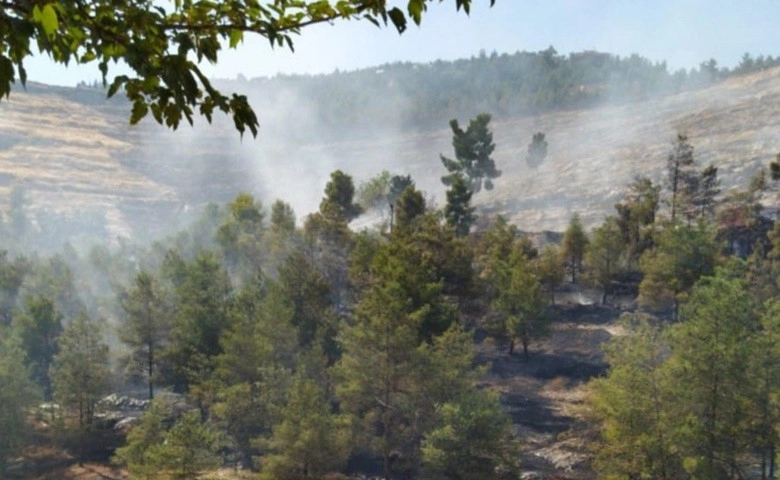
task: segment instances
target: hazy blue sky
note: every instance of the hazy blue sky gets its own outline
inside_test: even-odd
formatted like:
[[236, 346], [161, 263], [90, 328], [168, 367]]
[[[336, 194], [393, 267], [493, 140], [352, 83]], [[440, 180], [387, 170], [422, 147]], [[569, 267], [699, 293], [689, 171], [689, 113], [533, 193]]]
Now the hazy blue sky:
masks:
[[[537, 51], [552, 45], [561, 53], [593, 49], [625, 56], [635, 52], [654, 61], [666, 61], [671, 69], [692, 67], [709, 58], [715, 58], [721, 66], [734, 66], [744, 53], [780, 56], [780, 0], [727, 0], [497, 0], [494, 8], [488, 8], [489, 0], [475, 0], [470, 17], [455, 13], [455, 0], [446, 0], [441, 4], [434, 3], [429, 9], [421, 27], [413, 26], [401, 37], [391, 28], [379, 29], [366, 22], [340, 22], [307, 28], [297, 40], [295, 54], [283, 49], [271, 49], [268, 43], [259, 39], [245, 42], [238, 50], [225, 55], [218, 66], [205, 68], [211, 76], [233, 78], [240, 73], [249, 78], [284, 73], [329, 73], [336, 69], [348, 70], [395, 61], [429, 62], [438, 59], [452, 59], [476, 55], [480, 50], [513, 53], [520, 50]], [[73, 85], [80, 80], [92, 80], [100, 77], [96, 66], [66, 68], [54, 66], [45, 57], [28, 62], [29, 80], [53, 84]], [[390, 0], [390, 4], [402, 5], [406, 2]]]

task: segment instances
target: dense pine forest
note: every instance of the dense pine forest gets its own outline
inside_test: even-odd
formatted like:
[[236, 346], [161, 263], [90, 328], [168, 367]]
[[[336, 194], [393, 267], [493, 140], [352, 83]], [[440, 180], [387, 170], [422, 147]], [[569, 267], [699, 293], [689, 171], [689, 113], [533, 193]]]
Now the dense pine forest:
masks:
[[[552, 48], [542, 52], [494, 55], [428, 65], [399, 64], [323, 77], [293, 77], [320, 107], [316, 119], [344, 136], [378, 115], [397, 116], [420, 128], [478, 109], [484, 111], [464, 124], [451, 120], [452, 149], [437, 159], [447, 202], [435, 206], [407, 173], [378, 170], [373, 178], [357, 183], [349, 172], [335, 169], [324, 186], [318, 211], [299, 216], [284, 198], [265, 203], [250, 193], [236, 193], [231, 202], [207, 205], [187, 227], [145, 245], [123, 237], [113, 246], [70, 244], [39, 216], [28, 217], [24, 189], [12, 189], [1, 225], [0, 303], [0, 478], [42, 478], [66, 464], [100, 465], [108, 478], [169, 479], [210, 478], [327, 479], [378, 477], [388, 479], [644, 478], [673, 479], [776, 479], [780, 428], [780, 228], [774, 222], [780, 176], [780, 156], [738, 188], [723, 190], [717, 167], [698, 162], [695, 142], [682, 130], [670, 139], [661, 182], [640, 176], [621, 190], [613, 212], [591, 229], [575, 213], [564, 232], [531, 236], [499, 214], [475, 209], [474, 199], [501, 181], [502, 165], [495, 160], [491, 120], [697, 88], [730, 76], [775, 66], [777, 59], [747, 56], [731, 71], [709, 62], [692, 71], [673, 73], [636, 56], [625, 59], [593, 52], [560, 56]], [[491, 380], [497, 362], [532, 363], [574, 296], [592, 295], [587, 305], [620, 317], [604, 349], [607, 366], [575, 380], [583, 394], [574, 433], [586, 439], [587, 465], [573, 473], [562, 471], [532, 476], [521, 460], [526, 439], [508, 407], [513, 392]], [[543, 163], [548, 146], [542, 131], [530, 138], [525, 163]], [[274, 92], [282, 78], [248, 80]], [[377, 220], [366, 228], [353, 226], [369, 213]], [[380, 77], [383, 96], [371, 90]], [[416, 91], [413, 109], [404, 103]]]

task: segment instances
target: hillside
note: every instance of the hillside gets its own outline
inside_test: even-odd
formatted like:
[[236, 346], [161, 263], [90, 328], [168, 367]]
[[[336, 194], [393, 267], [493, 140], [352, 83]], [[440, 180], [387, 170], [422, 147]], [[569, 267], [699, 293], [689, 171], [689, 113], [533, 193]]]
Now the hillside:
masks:
[[[295, 93], [272, 99], [274, 108], [261, 111], [261, 133], [257, 139], [241, 138], [223, 118], [211, 126], [184, 126], [172, 133], [146, 119], [138, 128], [127, 126], [128, 109], [122, 101], [105, 101], [98, 90], [30, 86], [0, 103], [0, 201], [6, 210], [11, 187], [22, 186], [27, 199], [27, 211], [35, 223], [78, 221], [82, 233], [89, 218], [98, 236], [110, 241], [142, 232], [154, 235], [164, 225], [172, 225], [209, 201], [223, 202], [246, 190], [267, 201], [282, 197], [291, 203], [300, 218], [317, 207], [328, 174], [338, 167], [349, 173], [360, 183], [384, 170], [412, 175], [419, 187], [440, 204], [443, 198], [439, 153], [451, 155], [449, 118], [442, 118], [439, 130], [413, 130], [391, 119], [377, 119], [382, 134], [350, 140], [333, 139], [313, 122], [313, 106], [297, 104]], [[660, 178], [671, 140], [678, 130], [686, 132], [694, 144], [699, 165], [716, 164], [725, 187], [741, 184], [780, 150], [780, 68], [732, 78], [706, 88], [626, 103], [494, 120], [495, 159], [503, 174], [493, 191], [480, 193], [474, 200], [482, 212], [503, 213], [524, 230], [561, 230], [572, 212], [579, 211], [587, 223], [594, 223], [611, 210], [623, 187], [637, 174]], [[536, 170], [528, 169], [524, 156], [533, 132], [544, 131], [550, 146], [547, 160]]]

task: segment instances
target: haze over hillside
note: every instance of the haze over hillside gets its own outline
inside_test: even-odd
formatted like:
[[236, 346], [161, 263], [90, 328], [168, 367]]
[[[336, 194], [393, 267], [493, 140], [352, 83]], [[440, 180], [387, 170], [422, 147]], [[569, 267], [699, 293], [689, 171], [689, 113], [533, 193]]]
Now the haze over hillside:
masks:
[[[21, 186], [27, 199], [26, 209], [36, 224], [77, 222], [80, 232], [91, 229], [108, 241], [133, 235], [155, 235], [189, 217], [207, 202], [225, 202], [244, 190], [269, 203], [279, 197], [291, 203], [300, 219], [317, 208], [329, 173], [338, 168], [354, 176], [357, 185], [384, 170], [397, 174], [410, 174], [424, 192], [441, 206], [445, 189], [439, 180], [444, 171], [438, 154], [452, 155], [449, 115], [427, 126], [410, 122], [397, 96], [393, 108], [373, 113], [374, 124], [353, 137], [349, 130], [335, 132], [321, 121], [323, 111], [295, 86], [294, 77], [289, 87], [272, 89], [273, 95], [263, 97], [263, 87], [251, 89], [261, 117], [261, 135], [240, 139], [230, 123], [218, 118], [213, 125], [184, 126], [172, 133], [146, 119], [138, 128], [126, 125], [129, 109], [122, 100], [104, 101], [102, 90], [60, 88], [32, 85], [0, 103], [0, 198], [6, 210], [11, 187]], [[562, 230], [572, 212], [580, 212], [587, 223], [594, 223], [610, 212], [626, 184], [639, 174], [660, 179], [670, 143], [678, 130], [689, 134], [700, 167], [714, 163], [725, 188], [742, 183], [757, 169], [771, 160], [780, 148], [780, 68], [746, 75], [734, 76], [711, 85], [651, 96], [632, 95], [630, 99], [594, 106], [588, 102], [575, 102], [563, 110], [548, 109], [544, 113], [498, 112], [493, 122], [496, 164], [503, 172], [493, 191], [479, 193], [473, 198], [481, 213], [502, 213], [524, 230]], [[533, 132], [545, 132], [549, 146], [548, 157], [538, 169], [529, 169], [524, 158]], [[482, 110], [458, 107], [457, 116], [462, 125]], [[71, 233], [63, 226], [64, 241]]]

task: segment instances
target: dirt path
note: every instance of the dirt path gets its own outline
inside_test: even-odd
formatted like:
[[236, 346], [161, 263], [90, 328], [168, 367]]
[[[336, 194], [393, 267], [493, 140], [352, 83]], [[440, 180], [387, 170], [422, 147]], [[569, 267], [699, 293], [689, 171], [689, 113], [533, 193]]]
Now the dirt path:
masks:
[[590, 430], [582, 418], [585, 391], [584, 386], [590, 378], [606, 373], [607, 368], [600, 345], [621, 332], [616, 322], [623, 310], [617, 307], [582, 304], [582, 291], [563, 296], [562, 302], [549, 310], [551, 315], [550, 336], [532, 345], [530, 358], [526, 361], [521, 354], [509, 357], [504, 348], [500, 350], [488, 340], [479, 345], [480, 359], [492, 363], [489, 382], [502, 392], [502, 401], [511, 415], [524, 445], [523, 449], [522, 466], [524, 479], [565, 480], [591, 480], [596, 478], [590, 464], [590, 456], [587, 450]]

